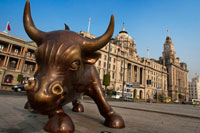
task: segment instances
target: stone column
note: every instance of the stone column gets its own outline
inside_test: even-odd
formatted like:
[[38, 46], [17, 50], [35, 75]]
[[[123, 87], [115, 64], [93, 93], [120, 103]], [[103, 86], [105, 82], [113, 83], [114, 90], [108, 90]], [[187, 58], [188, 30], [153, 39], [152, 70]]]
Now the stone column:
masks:
[[19, 58], [16, 66], [16, 69], [19, 70], [20, 59]]
[[7, 63], [8, 56], [5, 56], [3, 64], [3, 67], [7, 66], [6, 65], [6, 61]]
[[10, 44], [9, 54], [10, 53], [11, 53], [13, 45], [14, 44]]
[[141, 81], [140, 80], [140, 67], [138, 65], [137, 70], [137, 82]]
[[11, 51], [10, 50], [11, 44], [9, 43], [8, 45], [7, 52]]
[[8, 62], [9, 64], [10, 57], [8, 57], [6, 63], [5, 67], [8, 67]]

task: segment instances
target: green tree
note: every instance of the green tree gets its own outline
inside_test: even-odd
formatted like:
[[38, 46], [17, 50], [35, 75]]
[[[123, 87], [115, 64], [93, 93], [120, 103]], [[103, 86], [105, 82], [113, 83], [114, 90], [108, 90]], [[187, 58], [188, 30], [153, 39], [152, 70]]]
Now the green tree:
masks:
[[23, 79], [23, 74], [19, 74], [17, 78], [17, 81], [21, 83], [22, 83]]
[[103, 80], [103, 85], [108, 86], [110, 85], [110, 74], [105, 74]]

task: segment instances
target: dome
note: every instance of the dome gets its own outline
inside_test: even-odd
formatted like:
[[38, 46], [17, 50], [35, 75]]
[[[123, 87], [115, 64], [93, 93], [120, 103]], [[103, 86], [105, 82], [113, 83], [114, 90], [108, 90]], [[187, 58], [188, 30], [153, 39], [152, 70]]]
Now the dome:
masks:
[[123, 40], [127, 40], [132, 41], [133, 40], [131, 36], [129, 35], [128, 34], [128, 33], [125, 29], [123, 26], [122, 31], [118, 32], [120, 33], [114, 38], [118, 41]]
[[167, 35], [166, 40], [171, 40], [171, 38], [172, 37], [168, 36]]

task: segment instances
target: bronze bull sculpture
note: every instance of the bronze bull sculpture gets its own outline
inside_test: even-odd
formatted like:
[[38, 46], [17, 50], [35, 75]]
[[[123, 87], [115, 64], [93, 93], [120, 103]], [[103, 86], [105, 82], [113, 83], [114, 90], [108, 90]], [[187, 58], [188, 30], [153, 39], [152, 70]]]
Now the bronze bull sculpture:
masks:
[[62, 108], [66, 103], [73, 102], [73, 111], [78, 112], [83, 112], [84, 110], [82, 104], [77, 99], [83, 94], [90, 96], [96, 103], [101, 114], [105, 119], [104, 125], [113, 128], [124, 128], [125, 126], [124, 122], [121, 116], [114, 111], [105, 99], [101, 90], [102, 88], [100, 82], [99, 76], [94, 64], [97, 61], [101, 54], [96, 51], [100, 49], [106, 45], [109, 41], [114, 31], [114, 17], [112, 14], [111, 18], [110, 23], [106, 32], [102, 36], [92, 40], [84, 38], [76, 33], [69, 30], [69, 26], [65, 25], [66, 26], [65, 30], [61, 30], [49, 32], [44, 32], [37, 29], [34, 24], [31, 15], [30, 8], [30, 4], [29, 0], [27, 0], [24, 11], [23, 21], [26, 32], [31, 39], [37, 43], [38, 47], [35, 52], [36, 61], [38, 65], [38, 69], [34, 76], [34, 80], [29, 80], [28, 84], [24, 85], [27, 92], [28, 102], [26, 103], [25, 108], [31, 108], [38, 112], [42, 114], [48, 115], [49, 119], [47, 123], [44, 128], [47, 132], [64, 132], [62, 133], [74, 132], [74, 125], [70, 117], [66, 114]]

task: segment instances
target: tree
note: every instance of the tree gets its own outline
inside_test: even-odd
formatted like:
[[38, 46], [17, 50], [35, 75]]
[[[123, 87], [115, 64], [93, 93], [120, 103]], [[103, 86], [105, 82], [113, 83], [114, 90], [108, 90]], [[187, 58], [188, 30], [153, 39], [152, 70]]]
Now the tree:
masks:
[[22, 83], [23, 79], [23, 74], [19, 74], [17, 78], [17, 81]]
[[108, 86], [110, 85], [110, 74], [105, 74], [103, 80], [103, 85]]

